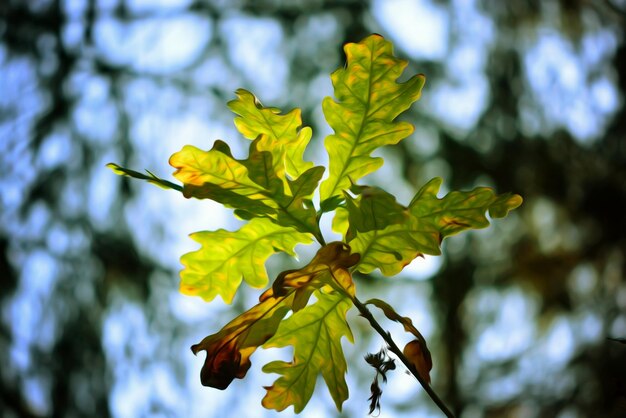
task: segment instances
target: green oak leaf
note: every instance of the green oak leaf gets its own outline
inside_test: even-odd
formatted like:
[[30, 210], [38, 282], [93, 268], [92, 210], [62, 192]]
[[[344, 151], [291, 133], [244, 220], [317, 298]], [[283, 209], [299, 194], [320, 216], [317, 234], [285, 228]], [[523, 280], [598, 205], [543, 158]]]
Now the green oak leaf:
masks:
[[210, 151], [204, 151], [192, 146], [186, 146], [170, 158], [170, 164], [177, 169], [173, 175], [183, 183], [183, 193], [186, 197], [205, 198], [212, 199], [236, 210], [236, 214], [245, 219], [256, 217], [265, 217], [282, 226], [291, 226], [302, 232], [313, 233], [317, 238], [321, 235], [316, 219], [316, 212], [311, 202], [311, 198], [324, 172], [324, 167], [319, 166], [310, 168], [301, 173], [295, 180], [287, 179], [283, 182], [275, 170], [272, 153], [260, 150], [259, 146], [265, 136], [261, 135], [251, 143], [248, 159], [238, 160], [234, 158], [227, 144], [222, 141], [217, 140]]
[[277, 217], [277, 221], [280, 225], [291, 226], [301, 231], [305, 231], [313, 233], [317, 237], [321, 236], [317, 220], [317, 214], [315, 209], [311, 200], [311, 196], [316, 189], [324, 171], [324, 167], [317, 166], [307, 170], [303, 173], [295, 180], [287, 180], [289, 191], [289, 195], [280, 195], [277, 199], [280, 209]]
[[264, 137], [260, 136], [251, 145], [248, 159], [241, 161], [248, 170], [250, 178], [265, 189], [267, 194], [276, 206], [275, 215], [272, 219], [282, 226], [291, 226], [302, 232], [309, 232], [316, 235], [320, 234], [316, 218], [317, 214], [311, 201], [311, 197], [317, 188], [324, 171], [324, 167], [318, 166], [307, 169], [296, 180], [286, 179], [287, 194], [285, 190], [285, 185], [274, 170], [273, 155], [266, 151], [260, 151], [258, 148], [260, 140]]
[[345, 193], [346, 201], [346, 208], [349, 214], [348, 222], [349, 228], [346, 234], [346, 238], [349, 242], [355, 236], [357, 231], [362, 233], [370, 231], [383, 229], [389, 225], [403, 223], [408, 217], [408, 209], [396, 202], [395, 196], [377, 187], [352, 185], [351, 191], [359, 194], [357, 198], [353, 198], [347, 193]]
[[265, 373], [276, 373], [282, 375], [272, 386], [266, 388], [267, 392], [262, 402], [263, 406], [281, 411], [293, 404], [295, 413], [301, 412], [311, 398], [319, 373], [323, 377], [338, 410], [341, 411], [342, 404], [348, 397], [348, 388], [345, 381], [347, 366], [341, 344], [341, 338], [345, 336], [349, 341], [353, 342], [352, 334], [346, 319], [346, 313], [352, 306], [351, 300], [344, 294], [334, 290], [329, 293], [317, 290], [313, 295], [318, 299], [315, 303], [300, 310], [282, 322], [273, 337], [264, 344], [263, 348], [294, 346], [294, 357], [291, 362], [273, 361], [262, 367]]
[[213, 149], [204, 151], [194, 146], [185, 145], [182, 149], [171, 156], [169, 162], [176, 170], [173, 176], [183, 183], [183, 193], [185, 197], [206, 198], [212, 199], [231, 207], [237, 208], [237, 202], [220, 200], [222, 195], [215, 195], [214, 190], [224, 190], [246, 198], [247, 202], [254, 200], [259, 201], [270, 207], [275, 207], [271, 199], [267, 197], [267, 190], [262, 186], [256, 183], [250, 178], [247, 167], [242, 162], [235, 159], [232, 155], [229, 146], [224, 142], [219, 140], [214, 143]]
[[344, 206], [340, 206], [335, 209], [335, 214], [332, 220], [332, 230], [337, 233], [345, 237], [347, 236], [349, 228], [349, 212]]
[[394, 57], [392, 44], [379, 35], [371, 35], [360, 42], [346, 44], [344, 48], [347, 59], [347, 66], [334, 72], [331, 77], [337, 102], [327, 96], [322, 104], [325, 117], [334, 132], [325, 139], [325, 146], [329, 155], [329, 177], [321, 184], [321, 202], [341, 194], [362, 177], [378, 169], [383, 163], [383, 159], [370, 157], [371, 152], [384, 145], [396, 144], [413, 132], [413, 127], [410, 123], [394, 121], [399, 115], [406, 110], [419, 98], [425, 79], [423, 75], [416, 75], [403, 83], [396, 82], [407, 66], [407, 62]]
[[228, 107], [238, 116], [234, 121], [237, 128], [245, 138], [254, 140], [261, 134], [262, 138], [258, 144], [258, 150], [272, 153], [275, 170], [279, 178], [285, 179], [285, 172], [292, 178], [296, 178], [312, 167], [313, 163], [304, 161], [303, 156], [312, 135], [311, 127], [302, 127], [301, 110], [296, 108], [284, 115], [280, 113], [280, 109], [263, 107], [258, 99], [249, 91], [239, 88], [236, 92], [237, 98], [228, 103]]
[[441, 241], [446, 237], [465, 230], [483, 228], [489, 225], [486, 212], [493, 218], [505, 217], [509, 211], [519, 206], [522, 202], [521, 196], [508, 193], [497, 196], [491, 188], [479, 187], [467, 192], [453, 191], [440, 199], [436, 197], [442, 182], [442, 178], [434, 178], [421, 188], [408, 206], [408, 219], [403, 223], [389, 225], [383, 229], [360, 233], [348, 242], [354, 252], [360, 254], [361, 258], [357, 270], [363, 273], [368, 273], [378, 268], [385, 275], [390, 276], [398, 273], [415, 258], [423, 254], [439, 255]]
[[398, 273], [415, 258], [423, 254], [429, 254], [436, 255], [440, 254], [440, 240], [438, 230], [427, 222], [421, 222], [414, 217], [410, 216], [405, 223], [391, 225], [382, 230], [376, 230], [364, 233], [358, 233], [349, 243], [354, 252], [360, 254], [361, 260], [356, 269], [362, 273], [369, 273], [378, 268], [385, 276], [392, 276]]
[[442, 178], [436, 177], [431, 180], [421, 188], [409, 204], [412, 215], [420, 219], [427, 219], [437, 226], [443, 238], [453, 235], [468, 229], [478, 229], [487, 227], [489, 222], [485, 215], [487, 211], [492, 218], [504, 218], [510, 210], [514, 209], [521, 205], [522, 199], [519, 195], [508, 193], [497, 195], [490, 187], [478, 187], [470, 191], [452, 191], [439, 200], [437, 196], [442, 183]]
[[233, 298], [243, 279], [250, 287], [261, 288], [268, 284], [268, 278], [265, 263], [270, 256], [277, 252], [284, 252], [295, 257], [294, 247], [298, 244], [311, 244], [312, 235], [298, 232], [292, 228], [280, 226], [266, 219], [253, 219], [237, 231], [218, 230], [197, 232], [190, 235], [192, 239], [202, 245], [201, 249], [183, 255], [180, 260], [184, 267], [180, 274], [181, 278], [180, 292], [187, 295], [200, 296], [206, 301], [211, 301], [219, 294], [226, 303], [231, 303]]

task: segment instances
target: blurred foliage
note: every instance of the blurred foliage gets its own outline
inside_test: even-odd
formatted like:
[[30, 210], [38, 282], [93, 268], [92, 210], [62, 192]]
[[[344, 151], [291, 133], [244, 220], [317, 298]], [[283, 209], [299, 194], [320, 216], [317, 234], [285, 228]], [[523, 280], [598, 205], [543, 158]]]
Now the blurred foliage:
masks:
[[[172, 239], [167, 225], [177, 208], [154, 201], [150, 194], [124, 180], [109, 181], [103, 164], [114, 159], [125, 166], [156, 167], [188, 134], [167, 128], [166, 119], [196, 123], [199, 118], [222, 135], [230, 117], [223, 105], [240, 86], [254, 91], [266, 102], [286, 109], [302, 105], [302, 120], [320, 134], [310, 141], [322, 145], [320, 98], [331, 93], [326, 74], [341, 63], [341, 44], [377, 32], [396, 42], [397, 52], [410, 60], [410, 72], [427, 74], [422, 103], [406, 117], [418, 130], [395, 150], [384, 151], [386, 166], [370, 180], [407, 197], [430, 177], [443, 176], [447, 189], [468, 189], [479, 183], [524, 195], [525, 204], [506, 224], [447, 243], [446, 258], [431, 280], [414, 280], [410, 269], [397, 279], [393, 294], [386, 294], [383, 277], [362, 276], [358, 288], [390, 301], [405, 315], [421, 305], [429, 317], [412, 317], [429, 342], [433, 356], [433, 386], [459, 416], [620, 417], [626, 413], [625, 346], [606, 337], [626, 337], [626, 287], [624, 280], [626, 245], [626, 107], [626, 49], [623, 30], [626, 12], [623, 1], [424, 1], [182, 1], [178, 2], [112, 1], [8, 0], [0, 3], [0, 277], [0, 354], [0, 408], [5, 416], [178, 415], [193, 391], [185, 387], [187, 344], [218, 325], [205, 317], [181, 320], [180, 308], [168, 293], [175, 287], [178, 254], [163, 253]], [[440, 54], [419, 54], [406, 41], [420, 25], [389, 25], [384, 12], [410, 4], [426, 5], [444, 22], [442, 36], [430, 42], [444, 45]], [[372, 370], [356, 353], [346, 351], [356, 393], [363, 393], [363, 400], [346, 404], [344, 417], [366, 413]], [[431, 411], [424, 395], [395, 393], [386, 388], [383, 414]], [[201, 393], [215, 402], [209, 409], [188, 409], [186, 415], [209, 415], [220, 405], [228, 405], [235, 416], [242, 411], [223, 394]], [[370, 337], [365, 324], [354, 332], [358, 344], [377, 352], [381, 342]], [[123, 394], [136, 387], [141, 405], [132, 408]], [[174, 369], [170, 379], [150, 365], [161, 362]], [[139, 235], [129, 212], [143, 216]], [[317, 412], [331, 414], [333, 405], [326, 399]], [[238, 398], [247, 396], [247, 386], [238, 386]], [[387, 181], [393, 174], [402, 174], [404, 181]], [[398, 8], [396, 17], [414, 16]], [[239, 309], [246, 304], [244, 298], [234, 300]], [[160, 52], [168, 47], [178, 59]], [[155, 242], [146, 249], [136, 243]]]

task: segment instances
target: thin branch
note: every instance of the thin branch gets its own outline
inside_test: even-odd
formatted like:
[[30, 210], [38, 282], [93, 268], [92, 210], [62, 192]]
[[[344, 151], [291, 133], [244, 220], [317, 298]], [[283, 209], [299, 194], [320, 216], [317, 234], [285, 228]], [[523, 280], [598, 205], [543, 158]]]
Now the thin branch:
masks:
[[389, 346], [389, 350], [393, 352], [402, 362], [419, 382], [430, 397], [444, 414], [449, 418], [455, 418], [454, 414], [450, 411], [428, 383], [424, 381], [415, 368], [409, 361], [403, 353], [401, 349], [396, 345], [392, 338], [390, 333], [384, 330], [380, 324], [376, 320], [369, 309], [355, 296], [350, 296], [353, 303], [359, 311], [360, 313], [381, 336]]

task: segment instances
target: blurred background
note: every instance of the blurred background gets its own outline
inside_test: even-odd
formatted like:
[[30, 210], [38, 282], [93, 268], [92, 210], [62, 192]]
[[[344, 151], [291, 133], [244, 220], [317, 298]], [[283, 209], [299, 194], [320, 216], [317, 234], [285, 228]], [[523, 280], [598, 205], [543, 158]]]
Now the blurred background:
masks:
[[[426, 180], [441, 175], [448, 190], [485, 185], [523, 195], [524, 205], [489, 228], [446, 240], [442, 257], [418, 259], [396, 277], [357, 277], [360, 297], [381, 296], [414, 321], [427, 338], [434, 357], [433, 387], [459, 417], [626, 417], [626, 345], [608, 338], [626, 338], [626, 112], [624, 94], [626, 87], [625, 0], [370, 0], [4, 0], [0, 5], [0, 411], [1, 417], [290, 417], [292, 408], [280, 414], [262, 409], [263, 388], [277, 377], [260, 372], [263, 363], [290, 353], [258, 350], [246, 380], [237, 380], [224, 392], [200, 386], [199, 373], [204, 354], [194, 357], [188, 347], [217, 330], [258, 297], [259, 290], [242, 290], [231, 307], [218, 300], [211, 303], [178, 294], [179, 256], [197, 247], [186, 235], [196, 231], [239, 227], [232, 213], [211, 202], [187, 200], [175, 192], [119, 177], [104, 167], [109, 161], [171, 179], [168, 157], [187, 143], [208, 150], [216, 138], [227, 140], [241, 158], [248, 144], [236, 131], [226, 104], [239, 86], [251, 90], [268, 106], [303, 108], [303, 119], [315, 131], [308, 158], [326, 164], [323, 139], [329, 132], [321, 111], [321, 98], [333, 94], [329, 74], [344, 63], [342, 45], [376, 32], [393, 41], [397, 55], [409, 60], [408, 74], [424, 73], [428, 78], [420, 101], [403, 117], [417, 126], [414, 134], [396, 147], [380, 150], [386, 166], [363, 181], [396, 193], [405, 205]], [[362, 318], [351, 316], [356, 345], [345, 343], [351, 397], [338, 414], [322, 381], [302, 417], [362, 417], [368, 413], [369, 385], [375, 374], [362, 357], [384, 346]], [[398, 368], [384, 388], [380, 417], [442, 417], [412, 378]], [[299, 262], [276, 255], [267, 266], [272, 275]], [[305, 264], [316, 249], [302, 246], [300, 264]], [[399, 341], [406, 337], [399, 327], [385, 323]]]

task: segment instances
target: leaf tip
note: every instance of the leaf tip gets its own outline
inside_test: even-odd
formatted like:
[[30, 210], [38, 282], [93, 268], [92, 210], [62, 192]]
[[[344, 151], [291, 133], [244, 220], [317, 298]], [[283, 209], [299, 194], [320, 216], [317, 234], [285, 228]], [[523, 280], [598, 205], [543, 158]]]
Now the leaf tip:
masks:
[[114, 163], [111, 162], [106, 164], [106, 167], [112, 170], [115, 174], [124, 176], [125, 175], [126, 175], [122, 168], [122, 167], [115, 163]]
[[508, 195], [507, 193], [502, 201], [498, 202], [493, 206], [489, 210], [489, 214], [494, 218], [502, 218], [508, 215], [508, 212], [517, 208], [523, 203], [523, 199], [520, 195], [516, 194]]

